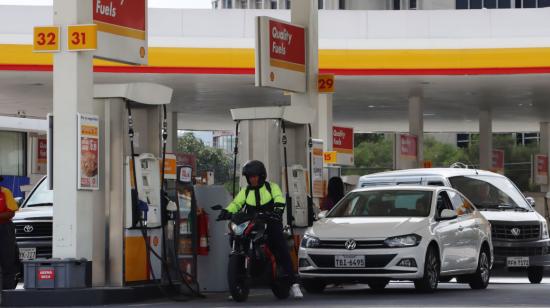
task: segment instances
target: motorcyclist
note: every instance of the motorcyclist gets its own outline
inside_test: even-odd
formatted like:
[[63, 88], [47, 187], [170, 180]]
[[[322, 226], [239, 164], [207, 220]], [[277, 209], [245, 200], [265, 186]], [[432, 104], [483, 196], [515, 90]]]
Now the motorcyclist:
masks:
[[266, 169], [263, 163], [257, 160], [252, 160], [243, 165], [242, 174], [247, 179], [248, 187], [241, 189], [234, 199], [225, 209], [220, 212], [218, 219], [230, 219], [231, 215], [240, 211], [245, 206], [247, 212], [256, 211], [263, 211], [272, 212], [278, 218], [277, 221], [268, 221], [267, 226], [266, 233], [268, 237], [268, 244], [277, 261], [282, 267], [290, 280], [292, 294], [294, 298], [302, 298], [303, 296], [293, 269], [288, 246], [283, 233], [282, 218], [285, 205], [285, 199], [280, 188], [277, 184], [266, 181], [267, 175]]

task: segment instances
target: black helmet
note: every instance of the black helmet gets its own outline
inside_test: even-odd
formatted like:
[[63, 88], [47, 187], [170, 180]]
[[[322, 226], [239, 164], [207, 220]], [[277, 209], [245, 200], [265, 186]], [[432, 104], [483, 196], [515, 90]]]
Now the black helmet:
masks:
[[242, 171], [242, 175], [246, 177], [247, 182], [250, 186], [249, 176], [259, 176], [259, 183], [260, 187], [264, 184], [267, 177], [267, 173], [266, 169], [264, 165], [261, 161], [255, 160], [251, 160], [246, 163], [243, 167]]

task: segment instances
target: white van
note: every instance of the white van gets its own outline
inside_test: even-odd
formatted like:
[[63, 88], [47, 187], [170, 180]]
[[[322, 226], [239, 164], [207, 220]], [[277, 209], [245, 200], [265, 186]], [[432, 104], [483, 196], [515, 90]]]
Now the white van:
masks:
[[473, 169], [457, 168], [425, 168], [393, 171], [371, 174], [360, 177], [357, 187], [369, 187], [389, 185], [432, 185], [453, 187], [466, 196], [492, 225], [492, 242], [494, 249], [494, 263], [496, 267], [503, 266], [513, 269], [526, 270], [530, 283], [540, 283], [544, 275], [544, 267], [550, 266], [550, 242], [547, 223], [545, 219], [533, 209], [534, 200], [527, 199], [515, 185], [507, 177], [491, 172]]

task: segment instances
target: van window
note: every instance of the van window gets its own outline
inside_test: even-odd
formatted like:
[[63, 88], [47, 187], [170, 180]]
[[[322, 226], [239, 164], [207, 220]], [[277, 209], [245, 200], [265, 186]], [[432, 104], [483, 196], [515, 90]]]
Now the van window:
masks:
[[449, 178], [452, 187], [458, 190], [474, 203], [479, 210], [517, 210], [532, 211], [532, 209], [516, 186], [508, 178], [497, 176], [473, 175], [471, 176], [458, 176]]

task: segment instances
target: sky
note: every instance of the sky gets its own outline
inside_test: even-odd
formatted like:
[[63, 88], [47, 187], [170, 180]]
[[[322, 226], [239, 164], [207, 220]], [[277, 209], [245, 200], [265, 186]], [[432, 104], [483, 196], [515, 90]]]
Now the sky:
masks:
[[[211, 0], [148, 0], [149, 7], [162, 8], [211, 8]], [[0, 0], [0, 5], [53, 5], [53, 0]]]

